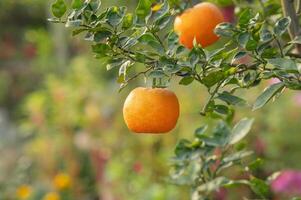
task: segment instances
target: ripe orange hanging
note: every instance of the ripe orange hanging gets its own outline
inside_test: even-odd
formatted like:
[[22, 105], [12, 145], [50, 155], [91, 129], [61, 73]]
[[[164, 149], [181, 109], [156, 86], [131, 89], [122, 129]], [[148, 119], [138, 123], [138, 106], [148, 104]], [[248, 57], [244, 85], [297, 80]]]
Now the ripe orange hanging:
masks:
[[177, 122], [179, 115], [179, 103], [176, 95], [171, 91], [167, 89], [157, 88], [148, 88], [138, 87], [131, 92], [126, 99], [123, 109], [123, 113], [124, 119], [129, 129], [134, 132], [139, 133], [166, 133], [172, 130], [175, 126]]
[[214, 32], [216, 25], [225, 21], [222, 13], [220, 9], [212, 3], [204, 2], [205, 3], [200, 3], [182, 13], [182, 15], [176, 17], [174, 24], [174, 30], [178, 33], [180, 42], [181, 44], [190, 49], [193, 47], [193, 41], [195, 37], [197, 42], [197, 43], [202, 45], [202, 47], [206, 47], [214, 43], [218, 40], [218, 36]]

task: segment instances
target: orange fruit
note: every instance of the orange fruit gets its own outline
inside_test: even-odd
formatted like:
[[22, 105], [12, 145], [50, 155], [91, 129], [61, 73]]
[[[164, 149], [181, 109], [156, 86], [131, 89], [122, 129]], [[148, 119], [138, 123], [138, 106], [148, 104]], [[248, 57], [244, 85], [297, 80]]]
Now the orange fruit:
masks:
[[180, 15], [176, 17], [174, 24], [174, 28], [175, 32], [179, 35], [179, 40], [181, 44], [190, 49], [193, 47], [193, 41], [195, 37], [197, 42], [197, 43], [202, 45], [202, 47], [206, 47], [216, 42], [219, 38], [214, 32], [216, 25], [225, 21], [222, 13], [220, 9], [212, 3], [204, 2], [205, 3], [200, 3], [196, 5], [192, 8], [186, 10]]
[[172, 130], [175, 126], [177, 122], [179, 115], [179, 104], [177, 96], [171, 91], [167, 89], [157, 88], [148, 88], [138, 87], [131, 92], [126, 99], [124, 104], [123, 111], [124, 120], [128, 127], [132, 132], [139, 133], [166, 133]]

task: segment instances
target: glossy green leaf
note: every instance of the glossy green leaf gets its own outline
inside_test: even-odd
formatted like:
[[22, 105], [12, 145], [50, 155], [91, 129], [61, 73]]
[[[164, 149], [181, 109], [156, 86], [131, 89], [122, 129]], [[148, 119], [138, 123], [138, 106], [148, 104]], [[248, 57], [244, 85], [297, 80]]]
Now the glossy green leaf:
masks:
[[155, 22], [161, 18], [168, 13], [170, 8], [169, 5], [168, 1], [166, 0], [164, 0], [163, 4], [161, 4], [161, 8], [157, 11], [153, 11], [154, 13], [153, 18]]
[[208, 127], [207, 125], [205, 126], [203, 126], [196, 129], [194, 135], [196, 136], [194, 137], [201, 138], [202, 138]]
[[113, 34], [108, 30], [107, 29], [103, 29], [98, 31], [94, 34], [94, 41], [96, 42], [100, 42], [105, 40]]
[[246, 9], [240, 14], [238, 22], [240, 26], [244, 27], [248, 25], [249, 22], [252, 17], [251, 9], [248, 8]]
[[231, 135], [230, 135], [228, 140], [230, 145], [232, 145], [238, 142], [246, 136], [249, 132], [250, 131], [254, 120], [252, 119], [250, 119], [244, 118], [237, 123], [232, 130], [232, 131]]
[[289, 58], [272, 58], [274, 59], [270, 59], [269, 58], [268, 63], [272, 65], [278, 69], [285, 70], [289, 72], [298, 72], [297, 64], [291, 59]]
[[227, 103], [232, 105], [236, 105], [243, 106], [247, 104], [247, 102], [243, 99], [232, 94], [226, 91], [221, 92], [223, 93], [218, 94], [217, 98]]
[[106, 55], [111, 49], [107, 44], [103, 44], [99, 43], [101, 44], [92, 45], [92, 50], [93, 52], [98, 54], [99, 55]]
[[151, 11], [152, 1], [150, 0], [139, 0], [138, 5], [135, 11], [136, 17], [136, 23], [137, 25], [141, 25], [141, 26], [145, 24], [148, 18], [151, 13]]
[[212, 72], [207, 75], [207, 76], [202, 79], [202, 81], [207, 87], [211, 87], [213, 86], [220, 81], [224, 79], [225, 75], [224, 76], [224, 72], [220, 71], [214, 71], [216, 72]]
[[78, 27], [82, 24], [82, 20], [68, 20], [65, 25], [67, 27]]
[[271, 40], [272, 38], [273, 40], [273, 36], [271, 32], [265, 27], [263, 27], [260, 33], [260, 39], [262, 42], [266, 42]]
[[270, 193], [269, 185], [264, 181], [255, 177], [252, 177], [250, 181], [250, 185], [252, 190], [258, 195], [263, 198], [265, 198], [269, 197]]
[[223, 163], [234, 162], [238, 161], [244, 158], [253, 154], [253, 152], [251, 151], [246, 151], [242, 150], [244, 151], [239, 151], [226, 156], [222, 159], [222, 161]]
[[183, 78], [182, 78], [179, 83], [181, 85], [187, 85], [191, 84], [194, 80], [194, 77], [188, 76]]
[[133, 14], [129, 13], [127, 14], [126, 14], [124, 18], [122, 23], [122, 27], [123, 29], [127, 29], [131, 27], [133, 23]]
[[225, 23], [227, 22], [223, 23], [222, 23], [216, 26], [215, 31], [214, 29], [215, 34], [219, 35], [220, 36], [227, 37], [231, 37], [233, 34], [233, 30], [234, 26], [230, 23]]
[[290, 24], [291, 20], [289, 17], [285, 17], [280, 19], [276, 22], [276, 23], [274, 27], [274, 33], [279, 36], [286, 32], [287, 29]]
[[272, 85], [265, 89], [261, 95], [257, 98], [253, 106], [253, 110], [256, 110], [264, 106], [269, 101], [278, 93], [282, 90], [285, 86], [283, 82], [281, 82]]
[[64, 15], [67, 9], [67, 7], [64, 0], [56, 0], [52, 5], [52, 13], [55, 17], [60, 18]]
[[243, 51], [240, 51], [236, 53], [233, 57], [231, 63], [233, 63], [238, 60], [247, 55], [247, 52]]
[[83, 0], [73, 0], [72, 3], [72, 5], [71, 5], [73, 9], [78, 9], [82, 7], [83, 5]]
[[120, 24], [123, 19], [123, 18], [125, 15], [126, 11], [126, 7], [119, 7], [116, 6], [109, 8], [107, 12], [106, 18], [108, 23], [109, 24], [114, 27]]
[[244, 33], [240, 33], [237, 38], [238, 43], [243, 47], [247, 47], [246, 46], [249, 40], [250, 36], [250, 34], [246, 32], [242, 32]]
[[110, 70], [116, 67], [118, 67], [125, 63], [126, 62], [128, 61], [126, 60], [125, 60], [122, 58], [112, 58], [114, 59], [110, 59], [107, 64], [106, 67], [107, 70]]

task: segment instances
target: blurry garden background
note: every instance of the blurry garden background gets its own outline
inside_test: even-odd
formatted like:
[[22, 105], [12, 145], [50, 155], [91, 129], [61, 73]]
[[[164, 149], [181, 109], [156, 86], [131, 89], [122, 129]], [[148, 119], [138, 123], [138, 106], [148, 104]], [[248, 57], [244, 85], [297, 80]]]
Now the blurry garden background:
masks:
[[[62, 25], [48, 23], [50, 0], [0, 0], [0, 146], [0, 200], [26, 199], [31, 200], [143, 200], [189, 200], [189, 189], [168, 184], [169, 161], [173, 154], [173, 148], [179, 138], [192, 138], [194, 130], [203, 124], [204, 119], [198, 114], [207, 97], [206, 90], [196, 85], [191, 87], [179, 86], [174, 82], [170, 86], [179, 97], [181, 108], [181, 116], [176, 129], [167, 135], [136, 135], [129, 132], [122, 119], [122, 107], [124, 99], [132, 88], [145, 85], [143, 78], [119, 93], [114, 74], [118, 71], [107, 71], [100, 61], [94, 58], [90, 50], [89, 43], [81, 38], [72, 38], [70, 32]], [[265, 161], [258, 171], [258, 176], [266, 177], [275, 171], [286, 169], [301, 169], [300, 153], [301, 149], [301, 93], [285, 91], [285, 95], [281, 96], [277, 101], [256, 112], [252, 112], [250, 107], [239, 108], [237, 116], [255, 117], [256, 121], [251, 133], [244, 143]], [[103, 7], [110, 5], [125, 5], [133, 8], [137, 4], [137, 0], [107, 0], [103, 2]], [[242, 95], [252, 104], [262, 89], [270, 83], [261, 83], [261, 88], [253, 89]], [[222, 194], [217, 195], [216, 199], [234, 199], [226, 191]], [[246, 196], [248, 191], [238, 190]], [[137, 71], [144, 66], [136, 66]], [[240, 173], [232, 175], [240, 177]]]

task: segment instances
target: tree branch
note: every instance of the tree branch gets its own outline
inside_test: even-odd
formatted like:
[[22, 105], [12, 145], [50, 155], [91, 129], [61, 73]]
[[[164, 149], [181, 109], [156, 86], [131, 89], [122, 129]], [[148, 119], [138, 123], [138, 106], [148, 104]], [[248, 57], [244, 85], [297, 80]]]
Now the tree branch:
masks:
[[296, 12], [297, 16], [300, 16], [301, 12], [301, 0], [297, 0], [297, 2], [296, 9], [297, 7]]
[[[282, 5], [284, 16], [289, 17], [290, 17], [291, 21], [291, 23], [289, 27], [289, 32], [291, 39], [292, 40], [296, 38], [298, 36], [300, 36], [301, 32], [299, 22], [298, 16], [297, 16], [294, 4], [294, 0], [281, 0], [282, 4]], [[298, 54], [301, 54], [301, 46], [300, 44], [296, 44], [296, 48], [298, 52]]]

